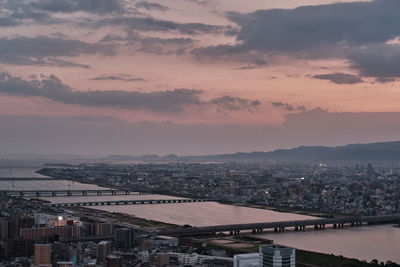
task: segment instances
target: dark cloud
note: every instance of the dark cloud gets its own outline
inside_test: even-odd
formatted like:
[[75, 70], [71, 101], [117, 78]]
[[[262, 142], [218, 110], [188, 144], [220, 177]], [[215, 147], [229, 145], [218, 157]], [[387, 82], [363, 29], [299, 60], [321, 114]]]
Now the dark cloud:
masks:
[[243, 50], [240, 46], [224, 45], [215, 45], [217, 46], [212, 46], [196, 48], [191, 50], [191, 54], [195, 56], [199, 60], [210, 60], [215, 61], [213, 60], [231, 61], [243, 63], [249, 63], [256, 67], [264, 66], [268, 64], [268, 60], [266, 55], [262, 52], [256, 51], [247, 51]]
[[9, 17], [0, 17], [0, 27], [9, 27], [18, 25], [19, 23], [15, 18]]
[[101, 43], [113, 43], [117, 42], [120, 44], [127, 46], [133, 46], [138, 51], [155, 54], [161, 55], [176, 54], [180, 55], [186, 53], [187, 50], [193, 47], [195, 40], [191, 38], [170, 38], [148, 37], [143, 36], [135, 32], [130, 32], [123, 36], [118, 34], [109, 34], [104, 37], [101, 41]]
[[185, 106], [196, 105], [202, 105], [199, 96], [203, 92], [199, 90], [181, 89], [176, 89], [168, 91], [160, 91], [148, 93], [112, 90], [106, 91], [76, 91], [64, 84], [55, 76], [45, 77], [41, 80], [35, 79], [27, 81], [21, 78], [12, 76], [3, 72], [0, 76], [0, 92], [10, 95], [29, 97], [44, 97], [51, 100], [67, 104], [73, 104], [87, 106], [106, 107], [110, 107], [128, 109], [142, 109], [155, 111], [174, 112], [181, 112]]
[[56, 38], [43, 36], [33, 37], [35, 38], [19, 36], [21, 37], [6, 37], [0, 38], [0, 63], [18, 65], [47, 65], [73, 67], [87, 67], [89, 66], [59, 59], [56, 57], [76, 57], [82, 54], [96, 54], [113, 55], [113, 49], [110, 45], [106, 46], [101, 44], [92, 44], [77, 40], [73, 40], [61, 38]]
[[122, 0], [117, 0], [41, 0], [39, 1], [34, 1], [29, 4], [29, 7], [32, 8], [44, 11], [53, 12], [67, 13], [71, 13], [81, 11], [91, 13], [103, 14], [112, 13], [125, 13], [125, 8]]
[[174, 54], [184, 54], [191, 46], [194, 42], [194, 40], [187, 38], [169, 38], [165, 39], [161, 38], [157, 38], [151, 37], [153, 38], [145, 38], [141, 40], [141, 47], [139, 50], [143, 52], [163, 55]]
[[147, 10], [156, 10], [165, 11], [169, 10], [169, 8], [165, 6], [158, 3], [149, 2], [143, 1], [136, 3], [135, 7], [138, 8], [143, 8]]
[[212, 0], [186, 0], [200, 5], [208, 5], [212, 3]]
[[116, 80], [123, 81], [145, 81], [144, 79], [140, 78], [133, 77], [129, 75], [120, 76], [110, 75], [101, 75], [103, 76], [99, 76], [89, 79], [92, 80], [96, 80], [101, 81], [105, 80], [116, 81]]
[[318, 79], [324, 80], [328, 80], [336, 84], [354, 84], [364, 82], [360, 77], [350, 74], [346, 73], [342, 73], [336, 72], [337, 73], [326, 74], [322, 74], [314, 75], [313, 78]]
[[161, 20], [150, 17], [134, 17], [118, 17], [103, 19], [94, 23], [94, 27], [115, 26], [121, 26], [129, 32], [136, 31], [145, 31], [143, 32], [151, 31], [170, 32], [174, 32], [191, 35], [203, 33], [222, 33], [231, 28], [232, 27], [226, 26], [212, 25], [208, 24], [198, 23], [179, 23], [167, 20]]
[[20, 25], [24, 23], [33, 22], [41, 24], [57, 24], [65, 21], [66, 20], [53, 18], [52, 16], [45, 12], [34, 10], [24, 5], [24, 3], [20, 3], [20, 5], [10, 5], [6, 3], [1, 6], [0, 7], [3, 7], [2, 14], [0, 10], [0, 27], [11, 27]]
[[[27, 80], [4, 73], [0, 73], [0, 93], [14, 96], [29, 97], [43, 97], [48, 99], [66, 104], [72, 104], [85, 106], [104, 107], [108, 107], [137, 110], [141, 109], [159, 112], [183, 112], [185, 107], [199, 107], [207, 105], [214, 105], [217, 109], [227, 111], [241, 110], [245, 111], [254, 112], [260, 104], [258, 100], [252, 101], [236, 97], [228, 96], [213, 99], [210, 101], [203, 101], [199, 98], [204, 91], [189, 89], [178, 89], [163, 91], [157, 91], [148, 93], [133, 91], [112, 90], [102, 91], [76, 91], [67, 85], [63, 84], [60, 79], [53, 75], [49, 77], [43, 76], [39, 80], [34, 76]], [[111, 76], [114, 80], [116, 76]]]
[[234, 97], [227, 95], [221, 97], [212, 99], [210, 103], [217, 106], [221, 111], [230, 111], [243, 110], [247, 110], [250, 112], [255, 112], [260, 105], [260, 101], [256, 100], [250, 100], [237, 97]]
[[261, 10], [248, 14], [229, 13], [228, 18], [238, 24], [241, 28], [237, 38], [241, 43], [242, 49], [248, 50], [253, 49], [265, 51], [303, 51], [330, 44], [339, 45], [361, 45], [384, 42], [400, 35], [400, 2], [396, 0], [376, 0], [369, 2], [357, 2], [298, 7], [294, 9], [283, 9]]
[[302, 106], [297, 106], [290, 104], [279, 101], [277, 102], [269, 102], [271, 103], [273, 107], [281, 108], [287, 111], [306, 111], [306, 109], [305, 107], [301, 105]]
[[386, 77], [379, 77], [375, 79], [375, 82], [381, 83], [385, 83], [394, 82], [396, 81], [396, 78]]
[[259, 10], [248, 14], [228, 13], [227, 17], [239, 27], [235, 44], [218, 45], [194, 49], [192, 53], [199, 58], [207, 57], [211, 60], [221, 60], [253, 63], [256, 58], [268, 63], [268, 56], [282, 54], [294, 57], [311, 59], [320, 58], [335, 58], [348, 59], [352, 67], [360, 72], [362, 76], [383, 77], [400, 77], [400, 46], [386, 44], [400, 35], [400, 0], [375, 0], [366, 2], [351, 2], [299, 7], [294, 9], [281, 9]]
[[364, 76], [377, 77], [387, 78], [394, 77], [400, 77], [400, 44], [381, 44], [379, 45], [373, 45], [365, 47], [351, 52], [348, 57], [351, 61], [352, 67], [359, 70], [360, 74]]

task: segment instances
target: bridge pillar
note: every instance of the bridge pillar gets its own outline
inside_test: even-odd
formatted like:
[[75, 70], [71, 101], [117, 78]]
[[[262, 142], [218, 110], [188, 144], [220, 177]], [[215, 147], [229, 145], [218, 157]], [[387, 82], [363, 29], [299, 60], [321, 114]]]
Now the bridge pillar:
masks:
[[295, 226], [294, 230], [295, 228], [295, 231], [298, 231], [298, 226]]
[[233, 231], [230, 231], [230, 236], [233, 236]]
[[254, 228], [252, 231], [253, 234], [256, 234], [257, 232], [256, 228], [255, 230]]
[[278, 232], [278, 228], [276, 226], [274, 229], [274, 232]]
[[317, 223], [315, 226], [314, 224], [314, 229], [317, 230], [319, 229], [319, 225]]

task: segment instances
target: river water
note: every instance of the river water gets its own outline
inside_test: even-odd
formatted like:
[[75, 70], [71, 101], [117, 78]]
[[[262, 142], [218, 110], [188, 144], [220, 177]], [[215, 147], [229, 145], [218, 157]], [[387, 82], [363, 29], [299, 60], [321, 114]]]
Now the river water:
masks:
[[35, 172], [40, 169], [42, 168], [39, 166], [4, 166], [0, 165], [0, 178], [5, 178], [32, 177], [36, 177], [45, 178], [48, 176], [44, 176]]
[[[269, 231], [259, 237], [272, 240], [276, 243], [290, 246], [300, 249], [313, 251], [370, 261], [375, 258], [381, 261], [391, 260], [400, 264], [400, 229], [389, 225], [378, 225], [377, 226], [347, 227], [340, 229], [334, 229], [316, 230], [308, 229], [304, 232], [287, 231], [283, 233], [276, 233]], [[197, 203], [159, 204], [112, 206], [98, 206], [94, 208], [114, 212], [122, 212], [146, 219], [181, 225], [188, 224], [194, 226], [201, 226], [242, 223], [266, 222], [309, 219], [314, 217], [295, 214], [276, 212], [267, 210], [220, 204], [215, 202]], [[97, 189], [102, 188], [95, 185], [66, 181], [50, 181], [0, 181], [0, 190], [61, 189]], [[72, 202], [104, 200], [151, 199], [171, 199], [175, 197], [161, 195], [119, 195], [121, 196], [54, 197], [45, 199], [54, 202]], [[27, 167], [20, 172], [20, 177], [31, 177], [35, 170]], [[0, 169], [0, 176], [9, 177], [5, 168]]]

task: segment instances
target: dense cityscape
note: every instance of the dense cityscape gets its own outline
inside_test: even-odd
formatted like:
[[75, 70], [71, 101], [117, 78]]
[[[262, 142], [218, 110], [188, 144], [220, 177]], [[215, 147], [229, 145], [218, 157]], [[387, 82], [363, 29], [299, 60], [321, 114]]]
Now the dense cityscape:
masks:
[[[154, 199], [164, 195], [168, 199], [198, 199], [259, 209], [293, 212], [327, 218], [340, 218], [381, 215], [395, 215], [399, 213], [400, 186], [399, 169], [394, 167], [374, 167], [371, 163], [359, 164], [352, 166], [330, 166], [326, 164], [282, 163], [270, 165], [261, 163], [170, 163], [108, 164], [48, 165], [37, 172], [52, 178], [29, 178], [30, 183], [53, 180], [66, 182], [61, 190], [54, 189], [25, 191], [21, 188], [15, 189], [19, 181], [23, 183], [25, 178], [0, 178], [7, 182], [10, 190], [2, 191], [0, 227], [0, 245], [1, 266], [140, 266], [258, 266], [262, 254], [288, 250], [289, 266], [373, 266], [399, 266], [389, 260], [382, 262], [374, 259], [369, 262], [337, 257], [298, 250], [280, 245], [274, 245], [274, 240], [258, 238], [258, 229], [241, 233], [237, 231], [223, 231], [199, 235], [165, 236], [163, 232], [176, 229], [200, 229], [189, 224], [178, 225], [148, 220], [122, 213], [97, 210], [94, 214], [88, 205], [109, 205], [114, 203], [100, 203], [106, 200], [108, 191], [98, 191], [104, 188], [111, 188], [111, 197], [135, 196], [139, 199]], [[96, 204], [90, 200], [84, 205], [48, 205], [49, 201], [59, 198], [79, 199], [92, 198], [91, 194], [97, 197]], [[76, 189], [90, 184], [102, 186], [97, 190], [82, 189], [82, 192]], [[320, 262], [316, 261], [321, 256], [324, 265], [312, 265]], [[118, 205], [129, 205], [124, 198]], [[275, 231], [283, 231], [285, 227], [275, 227]], [[325, 223], [320, 225], [320, 229], [325, 230]], [[352, 223], [344, 226], [349, 227], [359, 224]], [[160, 205], [181, 205], [177, 204], [155, 204]], [[305, 231], [316, 230], [309, 228]]]
[[328, 166], [324, 164], [279, 164], [272, 166], [263, 166], [259, 164], [242, 164], [238, 163], [224, 164], [195, 164], [172, 163], [170, 164], [115, 165], [83, 165], [67, 168], [44, 169], [40, 172], [53, 177], [112, 186], [119, 186], [134, 191], [166, 194], [194, 198], [206, 198], [224, 202], [242, 204], [265, 204], [273, 207], [290, 208], [300, 210], [321, 211], [349, 215], [371, 215], [400, 213], [400, 180], [399, 168], [384, 167], [374, 168], [371, 163], [346, 167]]

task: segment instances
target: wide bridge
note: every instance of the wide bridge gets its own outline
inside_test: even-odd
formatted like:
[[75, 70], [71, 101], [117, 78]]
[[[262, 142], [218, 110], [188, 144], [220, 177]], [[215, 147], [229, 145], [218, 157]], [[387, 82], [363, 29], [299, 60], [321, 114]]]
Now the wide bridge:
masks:
[[217, 226], [195, 227], [188, 227], [170, 230], [162, 230], [156, 233], [160, 235], [178, 236], [206, 234], [214, 234], [220, 232], [228, 232], [232, 235], [236, 235], [240, 233], [240, 231], [251, 231], [255, 234], [260, 233], [265, 229], [274, 229], [275, 232], [283, 232], [287, 228], [291, 227], [296, 231], [302, 230], [304, 231], [307, 226], [311, 226], [316, 230], [325, 228], [325, 225], [332, 225], [333, 228], [343, 228], [345, 224], [352, 226], [360, 226], [363, 224], [375, 224], [396, 223], [400, 223], [400, 214], [394, 215], [370, 216], [349, 217], [322, 219], [299, 220], [293, 221], [270, 222], [243, 224], [221, 225]]
[[114, 195], [142, 195], [142, 192], [132, 192], [128, 190], [118, 189], [101, 189], [97, 190], [15, 190], [17, 191], [11, 190], [0, 190], [0, 196], [9, 197], [42, 197], [63, 196], [91, 196]]
[[48, 203], [44, 204], [47, 206], [56, 207], [67, 207], [88, 206], [96, 206], [119, 205], [127, 205], [150, 204], [157, 204], [180, 203], [204, 202], [212, 201], [213, 200], [201, 199], [150, 199], [148, 200], [125, 200], [103, 201], [84, 202], [66, 203]]

